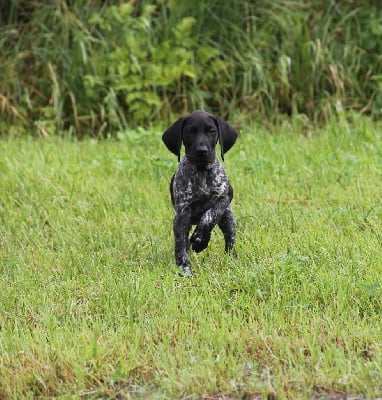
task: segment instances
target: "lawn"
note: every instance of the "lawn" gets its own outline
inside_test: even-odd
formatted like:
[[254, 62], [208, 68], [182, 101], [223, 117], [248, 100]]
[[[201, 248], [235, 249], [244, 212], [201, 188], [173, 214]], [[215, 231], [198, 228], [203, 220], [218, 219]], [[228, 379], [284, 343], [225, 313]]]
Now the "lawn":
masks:
[[167, 186], [178, 161], [162, 144], [160, 130], [140, 130], [121, 133], [119, 140], [96, 141], [89, 139], [80, 142], [56, 138], [3, 138], [0, 142], [0, 398], [17, 398], [201, 398], [259, 396], [273, 398], [317, 398], [337, 392], [370, 398], [382, 396], [382, 226], [382, 139], [378, 125], [360, 117], [350, 125], [343, 121], [329, 124], [326, 128], [303, 128], [300, 123], [286, 122], [270, 133], [263, 127], [255, 126], [242, 129], [237, 143], [226, 156], [225, 167], [235, 192], [233, 202], [238, 228], [238, 260], [225, 256], [222, 234], [216, 229], [206, 252], [191, 257], [195, 275], [192, 279], [179, 277], [173, 258], [172, 210]]

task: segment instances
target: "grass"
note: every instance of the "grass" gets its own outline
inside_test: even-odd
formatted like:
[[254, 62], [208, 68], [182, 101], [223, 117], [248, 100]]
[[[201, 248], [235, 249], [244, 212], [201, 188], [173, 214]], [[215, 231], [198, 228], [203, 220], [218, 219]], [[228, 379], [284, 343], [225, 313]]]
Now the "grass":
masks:
[[307, 398], [335, 391], [379, 397], [382, 385], [382, 340], [381, 311], [382, 257], [381, 253], [382, 143], [379, 126], [363, 118], [350, 125], [344, 122], [333, 123], [320, 130], [309, 130], [303, 135], [299, 126], [287, 121], [272, 136], [262, 127], [244, 128], [237, 144], [227, 155], [225, 166], [235, 190], [233, 205], [238, 225], [238, 261], [228, 258], [223, 253], [223, 240], [220, 232], [214, 232], [209, 249], [192, 259], [196, 276], [192, 279], [179, 278], [173, 261], [172, 212], [168, 190], [169, 180], [176, 166], [176, 160], [161, 143], [159, 130], [128, 132], [118, 141], [74, 141], [54, 138], [2, 140], [0, 144], [0, 310], [0, 398], [192, 398], [211, 397], [223, 393], [239, 397], [255, 394], [280, 398]]

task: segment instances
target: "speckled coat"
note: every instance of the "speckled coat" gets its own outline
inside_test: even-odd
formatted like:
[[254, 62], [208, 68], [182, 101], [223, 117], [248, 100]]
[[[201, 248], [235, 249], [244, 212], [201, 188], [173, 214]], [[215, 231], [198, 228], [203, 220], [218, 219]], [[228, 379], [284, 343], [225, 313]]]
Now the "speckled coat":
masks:
[[[187, 272], [190, 268], [189, 249], [191, 244], [193, 250], [198, 253], [207, 247], [211, 236], [212, 229], [218, 224], [224, 234], [225, 242], [225, 248], [227, 252], [233, 248], [236, 240], [236, 234], [235, 219], [230, 204], [233, 197], [233, 191], [222, 165], [217, 158], [204, 170], [199, 171], [185, 156], [181, 161], [177, 170], [171, 182], [171, 198], [176, 213], [173, 227], [175, 235], [175, 255], [177, 265], [182, 267]], [[189, 241], [189, 233], [192, 225], [197, 225]]]
[[[175, 255], [176, 263], [184, 274], [191, 274], [191, 269], [189, 253], [190, 247], [197, 253], [205, 249], [210, 241], [212, 229], [218, 224], [223, 233], [225, 241], [225, 250], [235, 255], [236, 228], [235, 219], [230, 204], [233, 197], [233, 191], [223, 167], [216, 154], [215, 148], [217, 143], [220, 143], [222, 160], [224, 157], [224, 153], [230, 149], [236, 140], [237, 133], [231, 126], [221, 119], [203, 111], [196, 111], [188, 116], [179, 119], [163, 133], [163, 141], [169, 149], [180, 158], [180, 148], [183, 143], [185, 147], [185, 155], [180, 162], [171, 182], [170, 188], [172, 201], [176, 214], [174, 218], [173, 227], [175, 239]], [[189, 238], [192, 225], [197, 225], [194, 231]]]

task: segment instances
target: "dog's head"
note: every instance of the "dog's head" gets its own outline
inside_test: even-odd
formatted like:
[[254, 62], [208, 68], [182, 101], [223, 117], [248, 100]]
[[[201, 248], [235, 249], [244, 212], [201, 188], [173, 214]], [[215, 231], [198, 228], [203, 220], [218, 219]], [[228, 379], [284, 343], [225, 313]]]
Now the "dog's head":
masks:
[[219, 140], [222, 158], [224, 161], [224, 154], [232, 147], [236, 140], [237, 136], [237, 131], [226, 122], [220, 118], [203, 111], [196, 111], [186, 116], [180, 118], [164, 132], [162, 139], [169, 150], [178, 156], [178, 160], [180, 160], [180, 149], [183, 142], [185, 148], [186, 156], [190, 162], [199, 168], [206, 168], [215, 158], [215, 146]]

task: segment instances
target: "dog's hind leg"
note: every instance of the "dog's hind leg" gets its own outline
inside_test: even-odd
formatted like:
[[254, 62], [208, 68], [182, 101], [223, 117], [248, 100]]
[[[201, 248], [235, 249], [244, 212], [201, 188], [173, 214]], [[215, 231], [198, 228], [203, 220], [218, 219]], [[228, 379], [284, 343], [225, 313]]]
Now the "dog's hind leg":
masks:
[[235, 218], [230, 206], [229, 206], [223, 215], [218, 223], [218, 225], [222, 232], [224, 236], [225, 242], [225, 252], [230, 253], [235, 257], [237, 257], [236, 251], [234, 247], [236, 240], [236, 225]]
[[175, 244], [175, 253], [176, 263], [181, 269], [183, 274], [187, 275], [191, 275], [191, 268], [189, 255], [190, 243], [188, 236], [191, 228], [191, 219], [190, 212], [184, 212], [182, 213], [177, 213], [174, 218], [173, 228], [174, 232]]

